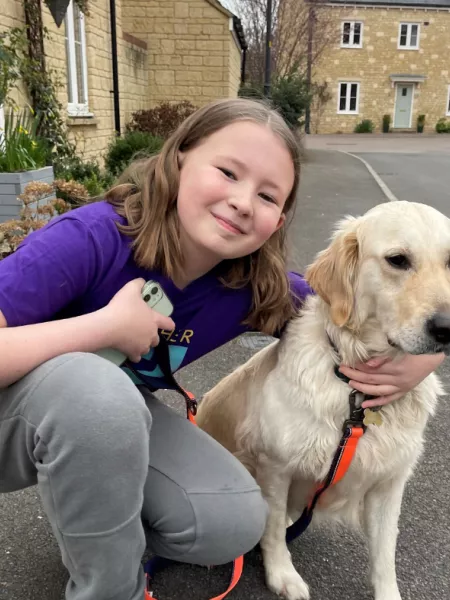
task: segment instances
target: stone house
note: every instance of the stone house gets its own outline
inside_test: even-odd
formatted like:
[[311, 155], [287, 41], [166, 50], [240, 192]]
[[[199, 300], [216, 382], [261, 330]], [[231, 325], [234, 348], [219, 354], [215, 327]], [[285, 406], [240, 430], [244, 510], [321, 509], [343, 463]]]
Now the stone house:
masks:
[[418, 115], [425, 115], [425, 132], [433, 132], [439, 118], [450, 117], [450, 0], [328, 0], [316, 10], [316, 32], [320, 32], [320, 19], [327, 19], [331, 24], [333, 33], [322, 54], [313, 68], [313, 79], [318, 83], [327, 82], [330, 99], [320, 106], [316, 105], [311, 115], [311, 133], [352, 133], [356, 125], [364, 119], [369, 119], [375, 124], [375, 131], [381, 131], [383, 116], [390, 115], [392, 131], [416, 131]]
[[[245, 45], [243, 30], [239, 19], [217, 0], [114, 0], [88, 0], [88, 13], [84, 16], [72, 0], [59, 28], [46, 5], [42, 2], [43, 24], [50, 32], [51, 40], [45, 42], [46, 63], [49, 69], [56, 69], [63, 83], [59, 97], [65, 109], [70, 138], [76, 141], [78, 153], [86, 158], [100, 158], [116, 131], [123, 131], [133, 112], [139, 109], [148, 108], [163, 100], [174, 101], [189, 100], [197, 107], [214, 99], [237, 96], [241, 78], [241, 62]], [[0, 31], [25, 24], [22, 0], [1, 0], [0, 5]], [[15, 98], [19, 105], [24, 105], [28, 99], [20, 88]], [[112, 3], [115, 9], [115, 16], [110, 9]]]

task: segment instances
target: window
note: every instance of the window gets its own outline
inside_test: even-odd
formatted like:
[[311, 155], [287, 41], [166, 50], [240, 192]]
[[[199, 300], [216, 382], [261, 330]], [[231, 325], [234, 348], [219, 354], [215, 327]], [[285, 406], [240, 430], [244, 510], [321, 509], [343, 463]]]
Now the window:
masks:
[[341, 40], [341, 47], [353, 47], [362, 48], [362, 39], [363, 23], [359, 21], [345, 21], [342, 23]]
[[349, 114], [357, 114], [359, 110], [359, 89], [360, 85], [359, 83], [345, 82], [341, 82], [339, 85], [338, 113]]
[[75, 3], [71, 0], [66, 13], [65, 22], [65, 30], [67, 73], [68, 97], [68, 111], [69, 115], [89, 115], [88, 100], [87, 69], [84, 15]]
[[399, 33], [398, 48], [405, 49], [419, 49], [419, 24], [411, 23], [400, 23], [399, 29]]
[[446, 112], [447, 116], [450, 116], [450, 86], [449, 84], [448, 89], [447, 99]]

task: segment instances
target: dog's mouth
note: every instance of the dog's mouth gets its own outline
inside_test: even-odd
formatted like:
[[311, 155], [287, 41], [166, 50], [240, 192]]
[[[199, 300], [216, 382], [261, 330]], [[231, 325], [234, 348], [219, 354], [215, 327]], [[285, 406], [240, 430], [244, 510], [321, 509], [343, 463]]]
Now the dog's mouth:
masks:
[[402, 352], [402, 348], [390, 338], [388, 336], [387, 338], [388, 344], [392, 347], [398, 350], [401, 350]]
[[450, 344], [444, 344], [435, 342], [431, 344], [425, 344], [427, 345], [420, 344], [415, 348], [404, 348], [398, 343], [394, 341], [388, 336], [387, 339], [388, 343], [391, 347], [404, 353], [413, 354], [413, 355], [434, 354], [445, 353], [446, 355], [450, 355]]

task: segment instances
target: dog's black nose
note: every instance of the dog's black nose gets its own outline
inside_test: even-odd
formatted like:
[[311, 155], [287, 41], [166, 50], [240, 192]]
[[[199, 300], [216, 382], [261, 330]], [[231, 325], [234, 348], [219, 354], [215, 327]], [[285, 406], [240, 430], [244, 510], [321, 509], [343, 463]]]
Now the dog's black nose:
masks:
[[450, 344], [450, 312], [440, 312], [435, 314], [432, 318], [428, 320], [427, 325], [428, 332], [435, 341], [442, 344]]

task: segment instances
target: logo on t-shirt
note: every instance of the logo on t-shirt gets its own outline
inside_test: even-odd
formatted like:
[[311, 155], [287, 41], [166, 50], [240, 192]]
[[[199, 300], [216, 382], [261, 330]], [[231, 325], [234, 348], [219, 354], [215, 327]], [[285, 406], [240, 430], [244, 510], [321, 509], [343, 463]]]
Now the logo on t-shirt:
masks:
[[[161, 330], [160, 335], [164, 336], [168, 343], [171, 369], [174, 372], [181, 367], [187, 353], [189, 345], [194, 334], [193, 329], [186, 329], [176, 330], [171, 331]], [[154, 380], [149, 382], [157, 388], [159, 383], [158, 380], [165, 379], [156, 359], [153, 347], [134, 367], [136, 374], [126, 367], [122, 368], [133, 380], [137, 384], [150, 380]], [[137, 379], [136, 372], [143, 377], [142, 382]]]

